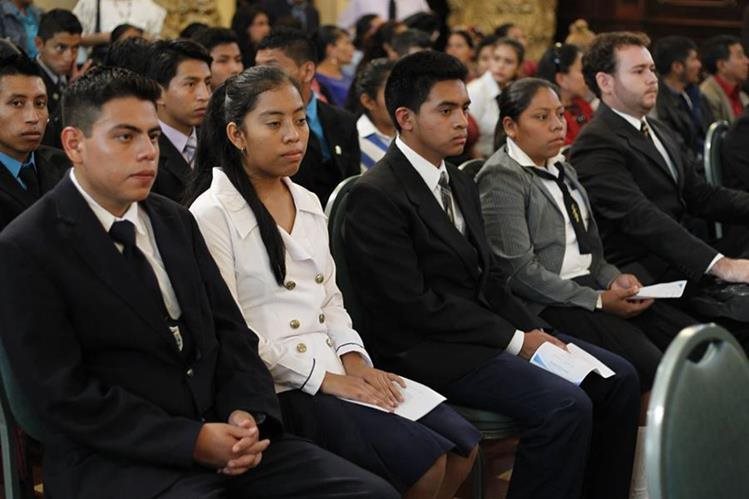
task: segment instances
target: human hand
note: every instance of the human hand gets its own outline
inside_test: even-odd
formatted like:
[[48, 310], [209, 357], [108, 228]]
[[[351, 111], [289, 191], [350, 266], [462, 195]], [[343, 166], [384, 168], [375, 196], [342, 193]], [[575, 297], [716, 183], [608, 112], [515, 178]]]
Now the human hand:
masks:
[[710, 271], [711, 274], [726, 282], [745, 283], [749, 283], [749, 260], [745, 259], [735, 259], [724, 257], [718, 260], [713, 266]]
[[[198, 435], [193, 452], [193, 459], [198, 463], [207, 467], [222, 471], [229, 466], [229, 462], [248, 454], [251, 448], [253, 453], [262, 452], [270, 442], [266, 440], [257, 443], [257, 428], [247, 428], [225, 423], [204, 423]], [[242, 441], [246, 443], [254, 439], [255, 443], [248, 448], [242, 445], [242, 452], [234, 452], [234, 445]], [[238, 474], [243, 467], [233, 466], [234, 471]], [[243, 464], [247, 459], [234, 464]], [[252, 456], [254, 461], [256, 456]]]
[[643, 286], [635, 275], [631, 274], [622, 273], [617, 276], [609, 285], [609, 289], [628, 289], [634, 287], [639, 288]]
[[79, 70], [76, 63], [73, 63], [69, 77], [69, 84], [75, 81], [88, 71], [92, 65], [93, 61], [91, 59], [87, 59], [82, 65]]
[[630, 318], [638, 315], [653, 304], [653, 299], [638, 300], [633, 298], [640, 290], [640, 286], [634, 286], [629, 288], [615, 287], [612, 285], [611, 289], [601, 293], [602, 308], [604, 311], [623, 318]]
[[326, 372], [320, 389], [324, 393], [344, 398], [379, 406], [388, 411], [392, 411], [397, 404], [391, 402], [386, 394], [366, 381], [362, 378], [350, 375], [340, 375]]
[[522, 358], [529, 360], [540, 346], [545, 342], [549, 342], [565, 350], [567, 350], [566, 344], [560, 340], [539, 329], [534, 329], [534, 330], [526, 332], [524, 334], [523, 344], [518, 355]]

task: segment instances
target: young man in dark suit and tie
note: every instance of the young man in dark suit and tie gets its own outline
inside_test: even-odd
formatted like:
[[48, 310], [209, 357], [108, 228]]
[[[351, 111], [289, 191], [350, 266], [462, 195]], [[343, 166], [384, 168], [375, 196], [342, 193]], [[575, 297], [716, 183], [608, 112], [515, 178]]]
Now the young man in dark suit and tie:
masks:
[[[713, 276], [723, 281], [749, 283], [749, 260], [740, 258], [748, 249], [746, 237], [707, 242], [705, 221], [717, 221], [746, 226], [749, 219], [749, 193], [708, 184], [687, 156], [674, 133], [659, 121], [646, 115], [656, 104], [658, 81], [654, 62], [648, 49], [649, 41], [644, 35], [624, 32], [614, 32], [598, 35], [583, 59], [583, 70], [587, 85], [600, 97], [602, 102], [593, 120], [585, 127], [572, 146], [571, 158], [589, 195], [603, 241], [607, 260], [625, 272], [635, 274], [644, 285], [686, 278], [693, 282], [681, 304], [689, 307], [688, 297], [700, 292], [700, 284]], [[745, 325], [721, 320], [748, 349], [749, 333]]]
[[47, 95], [40, 69], [22, 53], [0, 59], [0, 144], [0, 230], [31, 205], [58, 182], [70, 165], [63, 151], [40, 145], [48, 122]]
[[396, 493], [380, 479], [308, 443], [283, 435], [272, 379], [257, 353], [258, 338], [249, 330], [208, 251], [195, 222], [187, 210], [160, 195], [148, 195], [157, 170], [159, 125], [155, 104], [160, 92], [156, 83], [123, 69], [97, 68], [70, 86], [64, 98], [62, 142], [75, 168], [49, 194], [10, 225], [0, 236], [0, 316], [2, 341], [19, 382], [47, 427], [44, 486], [53, 497], [85, 499], [260, 497], [396, 497]]
[[317, 58], [314, 47], [306, 35], [300, 31], [288, 28], [275, 30], [260, 42], [256, 55], [256, 65], [276, 65], [299, 83], [302, 96], [306, 106], [308, 124], [311, 132], [305, 156], [297, 173], [291, 179], [316, 194], [323, 206], [327, 203], [329, 196], [341, 180], [360, 173], [360, 162], [361, 154], [355, 116], [347, 111], [318, 100], [312, 90], [311, 85], [314, 78]]
[[158, 104], [158, 115], [162, 132], [159, 138], [160, 155], [159, 160], [159, 171], [153, 187], [153, 191], [181, 203], [193, 169], [197, 147], [197, 128], [202, 123], [211, 94], [211, 57], [201, 45], [189, 40], [157, 41], [151, 49], [150, 58], [146, 76], [158, 82], [162, 90], [162, 94]]
[[[590, 497], [627, 498], [635, 444], [639, 403], [639, 382], [631, 364], [604, 350], [564, 336], [555, 337], [542, 330], [547, 325], [512, 296], [493, 258], [485, 237], [477, 188], [470, 177], [444, 162], [444, 158], [460, 154], [466, 141], [469, 99], [464, 82], [467, 70], [458, 60], [443, 53], [428, 51], [407, 56], [397, 63], [388, 80], [384, 98], [399, 135], [383, 159], [360, 178], [350, 192], [343, 230], [345, 253], [352, 285], [364, 310], [358, 328], [381, 363], [393, 371], [425, 383], [442, 392], [451, 402], [510, 415], [525, 429], [517, 451], [508, 498], [579, 498], [585, 489]], [[580, 344], [618, 373], [607, 380], [592, 374], [579, 387], [527, 362], [545, 341], [563, 347], [568, 340]]]

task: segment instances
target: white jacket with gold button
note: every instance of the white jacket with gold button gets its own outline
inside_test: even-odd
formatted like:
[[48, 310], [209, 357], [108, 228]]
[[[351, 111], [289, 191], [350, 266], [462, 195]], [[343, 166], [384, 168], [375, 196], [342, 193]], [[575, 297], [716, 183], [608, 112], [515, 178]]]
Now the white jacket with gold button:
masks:
[[286, 279], [283, 287], [277, 283], [269, 265], [269, 260], [254, 213], [220, 168], [214, 168], [211, 187], [198, 197], [190, 208], [197, 221], [208, 247], [243, 314], [248, 325], [259, 337], [259, 352], [274, 378], [277, 393], [297, 388], [314, 395], [319, 389], [326, 371], [338, 374], [346, 373], [339, 356], [352, 351], [359, 352], [372, 365], [359, 334], [352, 328], [351, 319], [343, 307], [343, 300], [335, 281], [335, 266], [328, 245], [327, 221], [317, 196], [285, 178], [296, 206], [296, 216], [291, 235], [279, 227], [286, 250]]

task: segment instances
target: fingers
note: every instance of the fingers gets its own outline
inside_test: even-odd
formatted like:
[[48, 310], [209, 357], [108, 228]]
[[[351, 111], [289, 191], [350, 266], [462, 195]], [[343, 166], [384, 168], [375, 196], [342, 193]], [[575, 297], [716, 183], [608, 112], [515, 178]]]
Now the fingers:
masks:
[[245, 428], [241, 426], [232, 425], [226, 424], [227, 430], [226, 428], [227, 433], [238, 440], [246, 438], [252, 438], [257, 439], [258, 430], [256, 426], [249, 428]]
[[257, 439], [258, 436], [256, 431], [255, 434], [250, 437], [246, 437], [239, 440], [232, 446], [232, 452], [236, 454], [240, 454], [245, 452], [246, 450], [259, 443]]
[[387, 373], [389, 380], [398, 383], [401, 387], [405, 389], [406, 388], [406, 384], [404, 380], [399, 376], [395, 374], [391, 373]]

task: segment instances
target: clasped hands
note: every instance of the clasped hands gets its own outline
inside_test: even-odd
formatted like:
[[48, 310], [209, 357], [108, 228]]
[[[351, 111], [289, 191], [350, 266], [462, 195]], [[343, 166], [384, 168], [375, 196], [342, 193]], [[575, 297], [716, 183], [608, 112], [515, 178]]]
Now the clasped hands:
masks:
[[270, 443], [269, 439], [259, 440], [259, 430], [253, 416], [244, 411], [236, 410], [230, 416], [227, 423], [205, 423], [198, 434], [193, 453], [193, 457], [196, 462], [209, 468], [216, 469], [218, 473], [233, 476], [242, 474], [258, 465], [262, 458], [262, 454], [268, 447]]
[[406, 387], [404, 380], [395, 374], [370, 367], [361, 355], [356, 352], [348, 352], [341, 357], [346, 373], [342, 375], [326, 372], [320, 389], [324, 393], [348, 399], [375, 405], [392, 412], [404, 399], [401, 389]]

